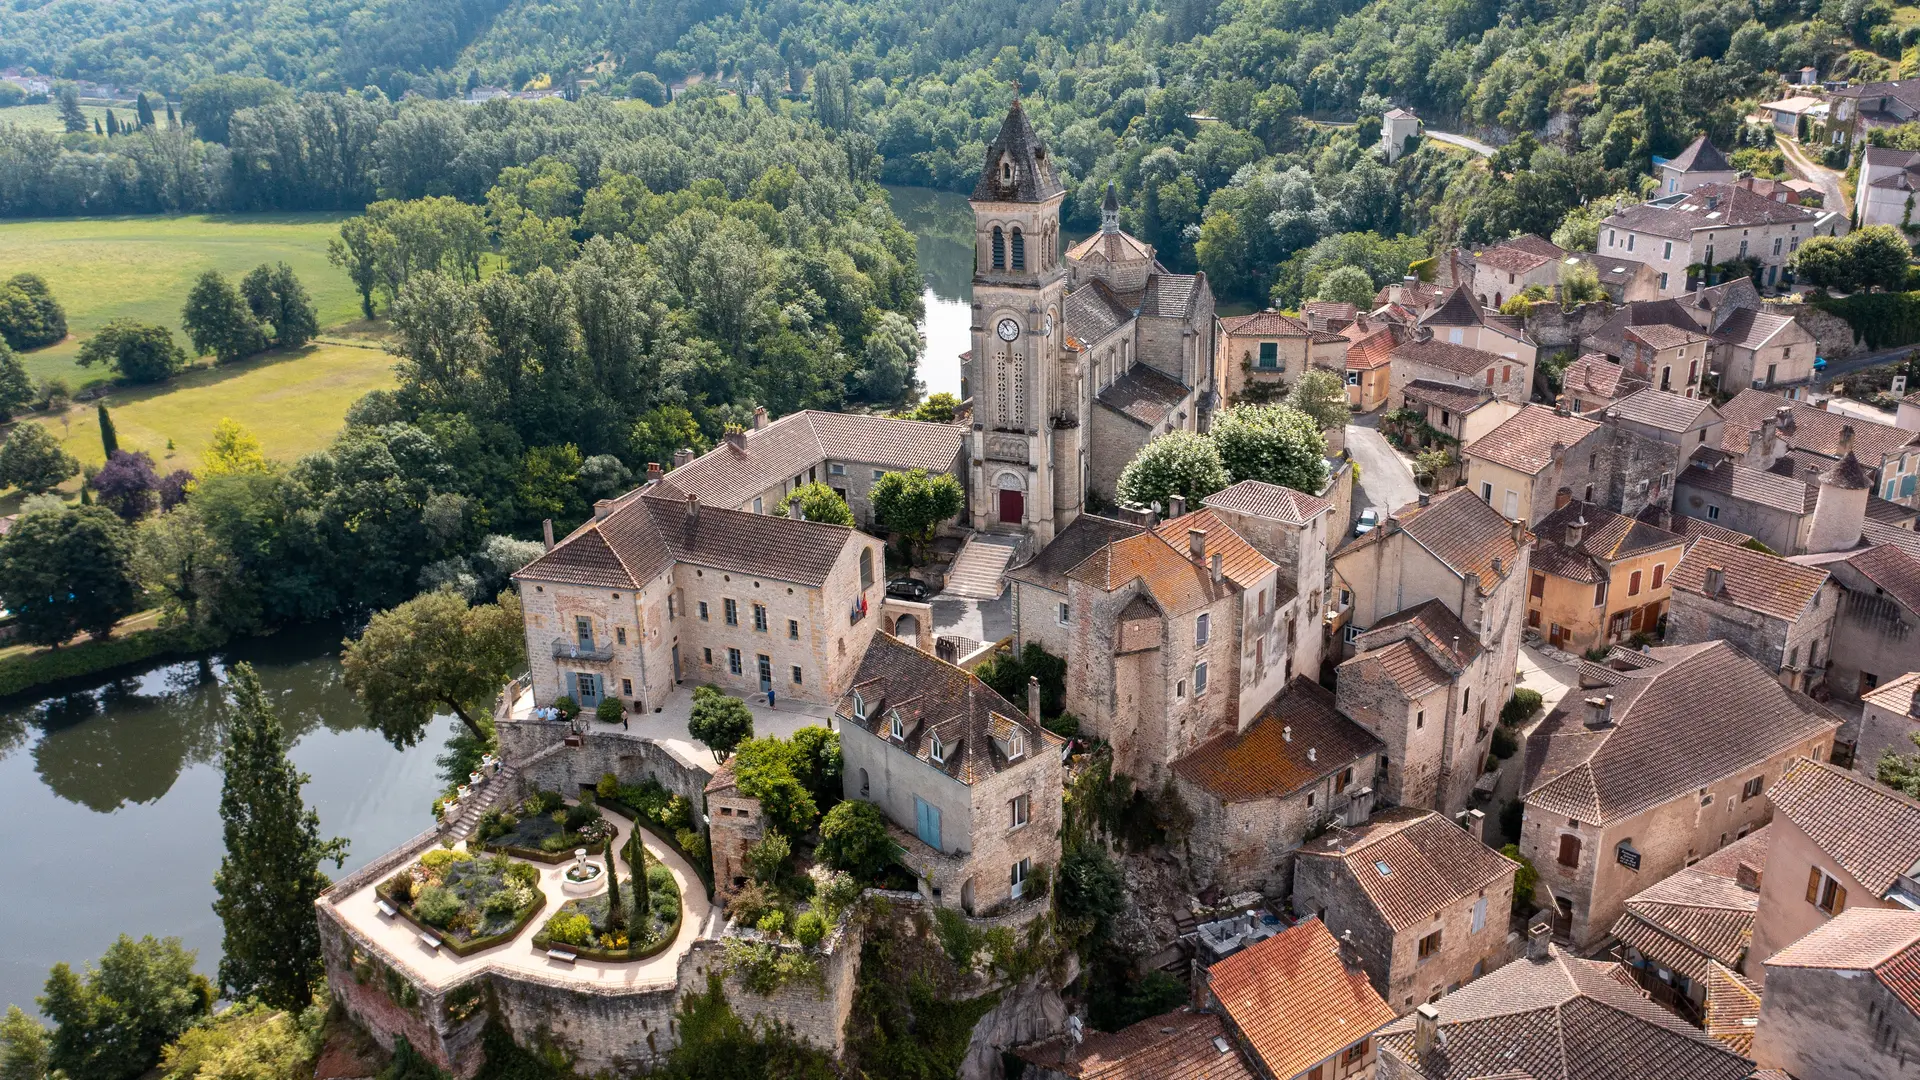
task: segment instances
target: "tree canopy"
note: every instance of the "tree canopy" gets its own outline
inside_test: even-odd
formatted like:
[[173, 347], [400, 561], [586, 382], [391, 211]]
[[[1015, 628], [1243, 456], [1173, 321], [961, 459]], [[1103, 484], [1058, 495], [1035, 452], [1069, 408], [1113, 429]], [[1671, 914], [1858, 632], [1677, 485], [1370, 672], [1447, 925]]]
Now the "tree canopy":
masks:
[[688, 726], [690, 735], [708, 747], [717, 762], [725, 762], [742, 742], [753, 737], [753, 716], [745, 702], [711, 686], [703, 685], [695, 688]]
[[1202, 499], [1228, 486], [1228, 474], [1219, 447], [1207, 436], [1176, 429], [1152, 440], [1124, 467], [1116, 486], [1117, 497], [1123, 502], [1144, 507], [1158, 504], [1165, 513], [1172, 495], [1183, 495], [1190, 507], [1197, 507]]
[[504, 591], [495, 604], [470, 605], [464, 597], [448, 589], [425, 593], [374, 616], [360, 636], [345, 643], [342, 659], [343, 677], [381, 733], [398, 748], [415, 744], [437, 712], [450, 712], [480, 739], [488, 738], [489, 707], [503, 684], [526, 663], [526, 645], [518, 594]]

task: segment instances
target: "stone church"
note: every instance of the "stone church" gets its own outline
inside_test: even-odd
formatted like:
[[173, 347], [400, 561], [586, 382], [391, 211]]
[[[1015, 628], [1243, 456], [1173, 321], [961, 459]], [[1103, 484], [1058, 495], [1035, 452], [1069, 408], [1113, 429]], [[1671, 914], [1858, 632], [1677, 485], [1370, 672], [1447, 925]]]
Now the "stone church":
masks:
[[1117, 202], [1110, 188], [1103, 206], [1101, 230], [1061, 254], [1061, 207], [1066, 194], [1051, 157], [1016, 99], [991, 146], [970, 201], [976, 218], [976, 271], [973, 281], [973, 347], [965, 360], [966, 384], [975, 400], [969, 457], [972, 525], [976, 530], [1027, 533], [1043, 546], [1083, 511], [1090, 497], [1111, 504], [1121, 470], [1150, 439], [1172, 429], [1201, 430], [1215, 403], [1215, 301], [1204, 275], [1173, 274], [1158, 262], [1153, 247], [1119, 229]]

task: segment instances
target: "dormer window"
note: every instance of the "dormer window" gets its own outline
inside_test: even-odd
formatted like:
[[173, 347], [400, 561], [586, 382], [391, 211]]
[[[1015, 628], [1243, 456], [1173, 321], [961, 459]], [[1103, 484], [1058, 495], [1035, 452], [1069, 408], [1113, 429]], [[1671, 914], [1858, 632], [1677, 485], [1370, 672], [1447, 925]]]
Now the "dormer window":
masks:
[[1024, 733], [1014, 732], [1008, 742], [1007, 756], [1011, 760], [1019, 759], [1025, 754], [1025, 740]]
[[935, 763], [943, 763], [946, 755], [946, 746], [936, 731], [931, 735], [929, 753], [930, 760]]
[[1007, 160], [1003, 160], [1002, 165], [1002, 182], [1009, 183], [1013, 182], [1014, 171], [1011, 162]]
[[905, 736], [905, 724], [896, 710], [890, 717], [890, 734], [893, 739], [903, 741]]
[[866, 704], [861, 694], [856, 691], [852, 696], [852, 714], [858, 720], [865, 721], [867, 712]]

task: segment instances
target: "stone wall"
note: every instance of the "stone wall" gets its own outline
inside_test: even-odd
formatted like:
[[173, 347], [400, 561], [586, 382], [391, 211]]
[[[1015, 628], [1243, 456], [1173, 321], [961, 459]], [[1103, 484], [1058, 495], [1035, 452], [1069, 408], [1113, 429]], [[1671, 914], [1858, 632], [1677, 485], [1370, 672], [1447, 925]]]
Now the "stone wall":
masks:
[[1875, 594], [1878, 588], [1847, 563], [1834, 563], [1829, 568], [1846, 591], [1842, 597], [1834, 621], [1828, 684], [1835, 692], [1849, 698], [1857, 698], [1867, 689], [1863, 674], [1873, 674], [1876, 685], [1888, 682], [1915, 666], [1915, 657], [1920, 654], [1920, 618], [1888, 596]]
[[669, 747], [627, 732], [591, 728], [580, 736], [581, 745], [564, 747], [551, 753], [541, 753], [561, 742], [571, 729], [564, 723], [525, 720], [497, 722], [496, 731], [503, 759], [521, 768], [519, 778], [526, 787], [560, 791], [571, 796], [583, 786], [594, 787], [605, 773], [611, 772], [625, 785], [655, 780], [671, 793], [683, 796], [696, 808], [696, 828], [705, 831], [700, 808], [704, 807], [704, 791], [713, 774], [707, 764], [682, 758]]
[[1865, 347], [1858, 340], [1850, 324], [1838, 316], [1808, 304], [1769, 304], [1765, 306], [1769, 312], [1792, 317], [1815, 338], [1820, 355], [1830, 360], [1849, 357], [1857, 350]]
[[1580, 305], [1570, 311], [1563, 310], [1558, 303], [1534, 304], [1525, 320], [1525, 329], [1542, 351], [1549, 352], [1569, 348], [1583, 351], [1584, 342], [1613, 316], [1614, 308], [1610, 302], [1602, 300]]
[[1755, 1032], [1751, 1055], [1761, 1067], [1782, 1070], [1791, 1075], [1829, 1080], [1868, 1080], [1911, 1075], [1915, 1064], [1914, 1047], [1920, 1040], [1920, 1019], [1878, 979], [1861, 977], [1861, 971], [1780, 967], [1769, 972], [1760, 1019]]

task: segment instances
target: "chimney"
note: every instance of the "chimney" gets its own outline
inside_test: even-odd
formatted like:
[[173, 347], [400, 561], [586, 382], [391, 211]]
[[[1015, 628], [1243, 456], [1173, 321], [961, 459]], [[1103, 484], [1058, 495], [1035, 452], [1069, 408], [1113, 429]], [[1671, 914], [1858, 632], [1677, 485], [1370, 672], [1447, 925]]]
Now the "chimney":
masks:
[[1564, 443], [1556, 441], [1550, 448], [1551, 463], [1556, 470], [1560, 468], [1564, 460], [1567, 448]]
[[646, 474], [647, 478], [647, 483], [651, 484], [660, 480], [663, 475], [662, 466], [657, 462], [648, 462]]
[[1510, 523], [1510, 531], [1512, 540], [1517, 549], [1522, 546], [1525, 538], [1525, 531], [1524, 526], [1521, 521], [1515, 520]]
[[1504, 560], [1499, 556], [1494, 556], [1491, 563], [1492, 569], [1497, 575], [1503, 573]]
[[1711, 566], [1705, 569], [1705, 593], [1710, 596], [1719, 596], [1724, 594], [1725, 588], [1725, 575], [1723, 567]]
[[1190, 555], [1195, 561], [1203, 561], [1206, 556], [1205, 544], [1206, 530], [1197, 528], [1191, 528], [1187, 530]]
[[1585, 725], [1591, 730], [1599, 730], [1611, 727], [1611, 713], [1615, 695], [1608, 694], [1585, 699], [1584, 703], [1588, 708], [1588, 716]]
[[1037, 676], [1030, 676], [1027, 688], [1027, 701], [1028, 719], [1035, 723], [1039, 722], [1042, 714], [1041, 709], [1041, 691]]
[[1555, 491], [1554, 509], [1565, 508], [1572, 500], [1572, 494], [1570, 489], [1566, 487], [1560, 487]]
[[1582, 514], [1565, 526], [1564, 545], [1570, 548], [1576, 548], [1580, 546], [1584, 536], [1584, 531], [1587, 525]]
[[1402, 282], [1403, 286], [1411, 289], [1417, 286], [1419, 280], [1416, 274], [1409, 273], [1403, 276]]
[[1744, 890], [1757, 893], [1760, 889], [1761, 879], [1761, 871], [1751, 863], [1741, 861], [1736, 868], [1736, 884]]
[[1217, 552], [1210, 557], [1210, 573], [1213, 581], [1218, 584], [1223, 578], [1223, 556]]
[[1527, 955], [1529, 960], [1536, 962], [1543, 962], [1550, 959], [1550, 946], [1552, 931], [1552, 925], [1549, 919], [1543, 917], [1529, 925], [1528, 932]]
[[754, 413], [754, 430], [762, 430], [768, 426], [768, 414], [767, 409], [763, 406], [756, 406]]
[[699, 511], [699, 503], [697, 495], [690, 493], [687, 496], [687, 514], [690, 520], [697, 520]]
[[1844, 458], [1853, 448], [1855, 434], [1854, 427], [1850, 424], [1846, 424], [1841, 427], [1839, 434], [1836, 457]]
[[1465, 826], [1467, 832], [1477, 840], [1484, 840], [1484, 827], [1486, 816], [1484, 812], [1477, 809], [1470, 809], [1465, 812], [1466, 821]]
[[724, 438], [727, 445], [736, 451], [743, 453], [746, 451], [747, 437], [745, 430], [734, 427], [730, 427], [725, 433]]
[[684, 447], [675, 450], [672, 456], [672, 467], [677, 469], [693, 461], [696, 456], [691, 448]]
[[601, 499], [594, 502], [594, 520], [603, 521], [610, 513], [615, 502], [610, 499]]
[[1431, 494], [1426, 492], [1421, 492], [1418, 496], [1417, 505], [1421, 507], [1428, 507], [1431, 503]]
[[543, 520], [543, 534], [545, 550], [550, 552], [555, 546], [555, 538], [552, 518], [548, 518]]
[[1744, 457], [1744, 462], [1748, 468], [1762, 469], [1765, 454], [1766, 438], [1761, 429], [1755, 429], [1749, 432], [1747, 440], [1747, 446]]
[[1292, 739], [1292, 729], [1291, 725], [1285, 725], [1283, 728], [1283, 740], [1288, 743], [1290, 743]]
[[1415, 1027], [1414, 1050], [1416, 1057], [1424, 1058], [1433, 1051], [1438, 1037], [1439, 1012], [1436, 1006], [1430, 1003], [1423, 1003], [1415, 1009]]
[[1184, 495], [1174, 494], [1169, 497], [1169, 519], [1177, 519], [1185, 515], [1187, 511], [1186, 506], [1187, 501]]

